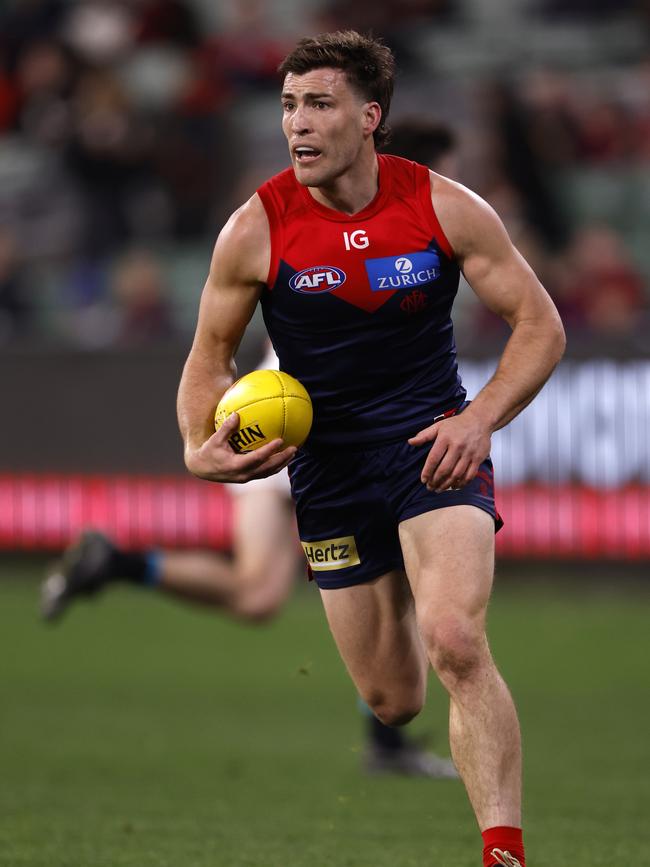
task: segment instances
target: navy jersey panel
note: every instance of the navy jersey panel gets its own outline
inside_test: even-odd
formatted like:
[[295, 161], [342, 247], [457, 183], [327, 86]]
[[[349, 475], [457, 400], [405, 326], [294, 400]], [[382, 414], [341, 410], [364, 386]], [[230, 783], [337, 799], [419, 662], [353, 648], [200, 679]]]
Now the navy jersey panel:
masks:
[[495, 522], [495, 531], [499, 530], [502, 523], [495, 506], [492, 464], [489, 458], [483, 462], [475, 479], [461, 490], [438, 493], [428, 491], [421, 481], [421, 472], [431, 444], [415, 447], [403, 441], [359, 451], [336, 454], [329, 450], [309, 453], [301, 450], [290, 466], [292, 493], [295, 501], [300, 539], [312, 574], [321, 589], [334, 589], [367, 582], [403, 565], [397, 525], [402, 521], [439, 508], [460, 505], [472, 505], [490, 514]]
[[388, 442], [406, 438], [430, 423], [435, 415], [459, 404], [466, 395], [458, 376], [451, 313], [460, 273], [431, 205], [428, 169], [408, 161], [380, 155], [379, 193], [366, 209], [351, 217], [318, 205], [289, 169], [263, 186], [259, 192], [270, 219], [272, 246], [272, 271], [261, 301], [265, 321], [282, 369], [299, 379], [306, 387], [314, 403], [314, 423], [306, 448]]

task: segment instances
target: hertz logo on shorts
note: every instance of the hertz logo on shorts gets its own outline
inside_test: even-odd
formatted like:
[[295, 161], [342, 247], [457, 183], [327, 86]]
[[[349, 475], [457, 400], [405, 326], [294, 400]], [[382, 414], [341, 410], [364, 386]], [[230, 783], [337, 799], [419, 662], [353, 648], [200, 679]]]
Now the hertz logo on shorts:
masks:
[[311, 569], [315, 571], [327, 571], [341, 569], [360, 564], [360, 560], [357, 549], [355, 540], [353, 536], [317, 541], [300, 541]]

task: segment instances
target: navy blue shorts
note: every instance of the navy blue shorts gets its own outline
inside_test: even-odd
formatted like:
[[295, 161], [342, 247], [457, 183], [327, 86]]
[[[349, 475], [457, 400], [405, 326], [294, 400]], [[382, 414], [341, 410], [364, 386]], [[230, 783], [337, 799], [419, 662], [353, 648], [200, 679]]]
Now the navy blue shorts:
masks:
[[502, 522], [495, 508], [492, 462], [489, 458], [483, 462], [475, 479], [461, 490], [440, 492], [428, 491], [421, 481], [421, 471], [432, 444], [415, 447], [401, 441], [387, 445], [356, 451], [299, 452], [289, 466], [292, 492], [295, 501], [300, 539], [306, 556], [310, 574], [322, 589], [334, 589], [367, 582], [404, 565], [397, 530], [401, 521], [435, 509], [456, 505], [473, 505], [489, 513], [495, 519], [495, 532], [501, 528]]

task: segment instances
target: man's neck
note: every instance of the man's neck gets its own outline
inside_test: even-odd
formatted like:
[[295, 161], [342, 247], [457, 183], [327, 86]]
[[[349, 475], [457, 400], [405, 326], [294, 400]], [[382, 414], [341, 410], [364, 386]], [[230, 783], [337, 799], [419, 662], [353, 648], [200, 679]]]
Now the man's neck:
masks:
[[360, 161], [343, 175], [335, 179], [330, 185], [317, 187], [308, 187], [310, 193], [314, 199], [322, 205], [349, 215], [353, 215], [363, 210], [376, 196], [379, 183], [379, 170], [377, 156], [373, 148], [369, 159]]

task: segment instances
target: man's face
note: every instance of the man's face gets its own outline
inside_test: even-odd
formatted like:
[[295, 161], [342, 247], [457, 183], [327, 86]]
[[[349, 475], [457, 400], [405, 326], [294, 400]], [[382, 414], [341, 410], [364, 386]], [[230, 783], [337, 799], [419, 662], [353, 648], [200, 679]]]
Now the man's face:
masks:
[[378, 104], [365, 102], [350, 85], [344, 70], [329, 68], [319, 68], [300, 75], [288, 73], [285, 79], [282, 95], [283, 117], [282, 127], [288, 142], [292, 163], [297, 180], [303, 185], [315, 187], [328, 185], [347, 170], [354, 162], [378, 121], [380, 110]]

